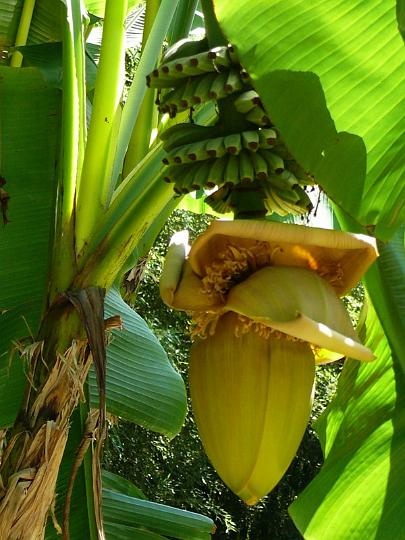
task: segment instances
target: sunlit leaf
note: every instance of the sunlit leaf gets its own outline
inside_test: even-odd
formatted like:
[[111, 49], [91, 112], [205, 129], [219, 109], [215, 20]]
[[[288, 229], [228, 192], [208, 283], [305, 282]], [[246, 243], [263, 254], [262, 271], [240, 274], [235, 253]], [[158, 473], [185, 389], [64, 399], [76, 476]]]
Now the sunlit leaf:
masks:
[[[344, 0], [334, 2], [295, 0], [288, 2], [280, 0], [215, 0], [216, 13], [229, 40], [236, 45], [242, 61], [287, 145], [303, 165], [313, 171], [329, 196], [364, 226], [374, 229], [380, 238], [389, 238], [403, 220], [405, 212], [404, 160], [405, 142], [405, 110], [403, 106], [405, 91], [405, 50], [397, 26], [395, 1], [357, 0], [349, 4]], [[367, 174], [364, 179], [365, 155], [360, 136], [363, 140], [367, 154]], [[334, 121], [329, 118], [328, 109]]]
[[373, 308], [370, 306], [365, 325], [366, 345], [373, 349], [377, 357], [375, 363], [361, 364], [352, 360], [347, 361], [339, 381], [337, 397], [321, 417], [316, 426], [326, 458], [322, 470], [289, 509], [296, 525], [305, 538], [316, 540], [337, 540], [374, 538], [389, 540], [403, 537], [403, 509], [405, 502], [403, 487], [405, 472], [405, 381], [397, 360], [393, 355]]

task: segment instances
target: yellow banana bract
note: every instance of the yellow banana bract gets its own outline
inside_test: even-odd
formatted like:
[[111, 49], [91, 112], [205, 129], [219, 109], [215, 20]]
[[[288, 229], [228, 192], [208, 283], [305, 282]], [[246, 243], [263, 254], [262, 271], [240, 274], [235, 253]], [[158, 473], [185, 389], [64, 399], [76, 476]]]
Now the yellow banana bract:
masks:
[[238, 245], [249, 247], [258, 242], [268, 242], [274, 251], [272, 265], [277, 266], [298, 266], [317, 271], [323, 266], [340, 264], [342, 274], [340, 282], [332, 284], [339, 295], [343, 295], [355, 286], [372, 262], [376, 259], [377, 253], [375, 239], [362, 235], [298, 225], [255, 220], [244, 220], [224, 221], [219, 220], [211, 223], [206, 232], [198, 237], [191, 249], [189, 256], [190, 263], [195, 273], [200, 276], [204, 276], [206, 267], [229, 242], [234, 242]]
[[205, 233], [198, 238], [190, 249], [182, 235], [170, 246], [160, 285], [162, 299], [171, 307], [191, 312], [194, 322], [190, 369], [190, 392], [198, 429], [207, 455], [226, 484], [249, 505], [254, 504], [278, 483], [295, 455], [310, 415], [315, 364], [333, 361], [344, 356], [369, 361], [374, 359], [372, 351], [362, 345], [352, 326], [347, 311], [338, 297], [353, 287], [377, 256], [374, 240], [365, 236], [295, 225], [244, 220], [229, 222], [221, 221], [213, 222]]
[[265, 267], [255, 272], [244, 281], [230, 289], [226, 303], [226, 309], [245, 316], [252, 320], [296, 338], [307, 342], [318, 348], [327, 349], [316, 354], [325, 363], [329, 357], [336, 361], [336, 353], [340, 353], [340, 357], [345, 356], [361, 360], [373, 360], [374, 356], [370, 350], [361, 344], [353, 328], [347, 311], [331, 286], [315, 273], [304, 268], [295, 267]]
[[196, 341], [192, 347], [189, 378], [193, 411], [206, 453], [220, 476], [230, 489], [249, 505], [253, 505], [274, 488], [284, 474], [295, 455], [307, 425], [311, 409], [315, 366], [311, 349], [306, 343], [274, 338], [266, 339], [253, 332], [235, 336], [238, 319], [235, 314], [226, 314], [219, 320], [214, 335]]

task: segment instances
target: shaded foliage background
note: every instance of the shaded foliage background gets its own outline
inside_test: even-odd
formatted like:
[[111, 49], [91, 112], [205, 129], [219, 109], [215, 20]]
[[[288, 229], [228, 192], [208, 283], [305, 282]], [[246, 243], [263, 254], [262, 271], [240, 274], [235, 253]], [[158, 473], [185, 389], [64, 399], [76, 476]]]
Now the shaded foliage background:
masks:
[[[130, 479], [152, 500], [208, 515], [216, 522], [217, 530], [214, 539], [245, 540], [285, 539], [292, 540], [301, 538], [288, 514], [288, 506], [317, 473], [323, 461], [322, 453], [316, 434], [309, 425], [295, 459], [277, 488], [253, 508], [249, 508], [228, 489], [217, 475], [203, 452], [189, 404], [189, 413], [182, 432], [171, 441], [135, 425], [122, 421], [111, 428], [105, 451], [105, 467], [111, 471]], [[185, 313], [168, 309], [159, 298], [158, 282], [170, 237], [174, 232], [185, 228], [189, 229], [191, 241], [205, 230], [212, 217], [177, 210], [172, 215], [146, 258], [141, 260], [135, 271], [128, 273], [123, 285], [127, 299], [148, 323], [161, 342], [173, 363], [182, 375], [187, 384], [188, 355], [191, 342], [188, 333], [189, 319]], [[341, 362], [317, 368], [315, 401], [311, 421], [315, 420], [328, 404], [335, 391]], [[345, 301], [355, 323], [363, 300], [363, 289], [359, 285]]]

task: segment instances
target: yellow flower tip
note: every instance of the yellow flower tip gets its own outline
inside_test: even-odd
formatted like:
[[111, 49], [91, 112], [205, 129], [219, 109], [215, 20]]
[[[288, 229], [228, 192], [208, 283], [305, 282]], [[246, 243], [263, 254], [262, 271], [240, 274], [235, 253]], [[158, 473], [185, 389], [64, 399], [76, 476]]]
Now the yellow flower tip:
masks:
[[240, 495], [238, 494], [239, 497], [244, 501], [246, 505], [251, 506], [253, 506], [257, 504], [257, 503], [262, 499], [258, 497], [254, 495], [253, 495], [245, 499]]
[[281, 339], [268, 339], [261, 337], [255, 332], [247, 332], [235, 338], [235, 329], [239, 322], [238, 316], [230, 312], [220, 317], [214, 334], [195, 341], [191, 353], [189, 378], [192, 404], [199, 433], [207, 455], [220, 476], [232, 491], [250, 505], [255, 504], [277, 485], [295, 456], [309, 419], [312, 404], [315, 361], [309, 344]]

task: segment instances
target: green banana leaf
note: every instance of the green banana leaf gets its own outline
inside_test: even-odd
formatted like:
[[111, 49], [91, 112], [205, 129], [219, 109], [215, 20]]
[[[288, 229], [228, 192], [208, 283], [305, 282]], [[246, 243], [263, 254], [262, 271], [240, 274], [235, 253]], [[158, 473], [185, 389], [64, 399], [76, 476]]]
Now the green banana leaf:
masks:
[[290, 508], [290, 513], [296, 525], [304, 537], [313, 540], [362, 540], [366, 538], [389, 540], [404, 538], [404, 523], [403, 510], [405, 503], [404, 483], [405, 467], [405, 380], [397, 358], [392, 353], [380, 323], [371, 304], [365, 323], [366, 345], [373, 350], [377, 358], [373, 363], [361, 364], [352, 360], [347, 361], [339, 381], [336, 398], [316, 423], [316, 427], [326, 459], [321, 471]]
[[46, 83], [37, 69], [21, 69], [0, 67], [0, 115], [1, 119], [0, 130], [1, 174], [7, 181], [4, 187], [9, 193], [9, 224], [0, 227], [0, 339], [0, 425], [4, 427], [12, 423], [21, 400], [22, 390], [26, 382], [22, 360], [9, 358], [9, 352], [16, 341], [36, 334], [41, 314], [45, 308], [43, 304], [46, 290], [50, 240], [54, 215], [56, 165], [59, 152], [58, 144], [60, 128], [59, 124], [61, 100], [59, 91]]
[[[110, 525], [116, 524], [126, 528], [145, 528], [152, 533], [169, 536], [173, 538], [185, 540], [210, 540], [214, 527], [212, 520], [201, 515], [152, 502], [139, 499], [108, 489], [103, 489], [103, 510], [104, 520], [107, 536]], [[122, 538], [138, 538], [135, 536], [126, 536]], [[131, 529], [126, 529], [127, 534], [131, 533]], [[111, 535], [111, 540], [115, 537]]]
[[[105, 303], [105, 316], [121, 315], [123, 323], [123, 330], [112, 330], [112, 338], [107, 350], [106, 403], [109, 412], [143, 426], [171, 437], [175, 436], [181, 428], [186, 414], [186, 393], [183, 380], [170, 363], [165, 352], [143, 319], [123, 301], [117, 289], [111, 289], [107, 295]], [[93, 369], [89, 378], [89, 386], [92, 406], [97, 408], [98, 392]]]
[[379, 238], [388, 239], [405, 219], [405, 186], [403, 181], [405, 170], [405, 109], [402, 104], [405, 93], [405, 50], [397, 25], [395, 0], [362, 0], [325, 2], [321, 0], [294, 0], [287, 2], [276, 0], [214, 0], [217, 17], [229, 41], [236, 45], [242, 63], [250, 74], [253, 84], [260, 94], [272, 120], [278, 128], [288, 147], [302, 165], [313, 173], [330, 198], [369, 231], [374, 231]]
[[147, 498], [141, 490], [131, 482], [125, 478], [106, 470], [102, 470], [102, 480], [104, 488], [119, 492], [129, 496], [135, 497], [139, 499], [147, 500]]

